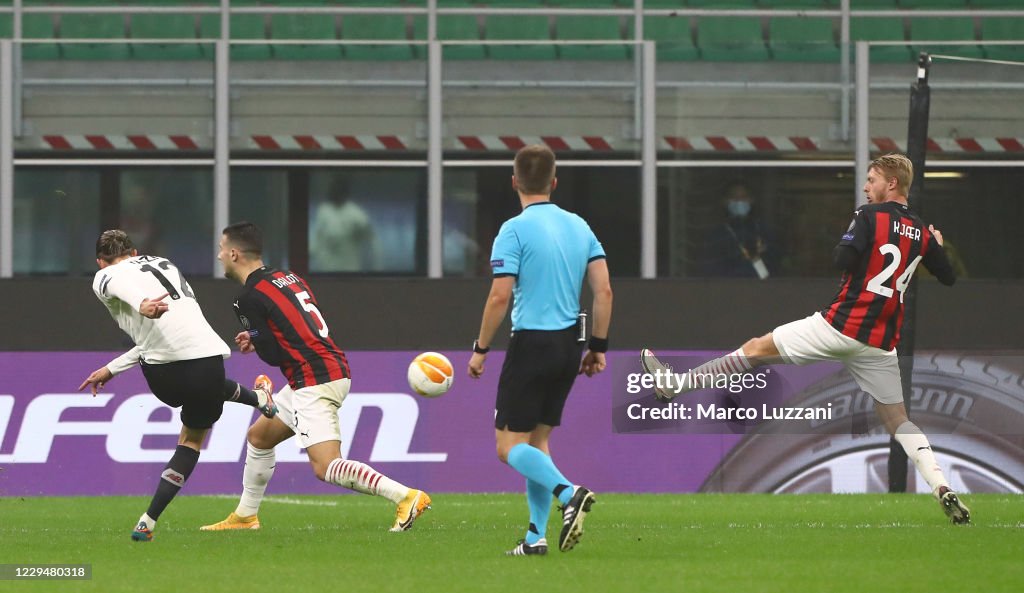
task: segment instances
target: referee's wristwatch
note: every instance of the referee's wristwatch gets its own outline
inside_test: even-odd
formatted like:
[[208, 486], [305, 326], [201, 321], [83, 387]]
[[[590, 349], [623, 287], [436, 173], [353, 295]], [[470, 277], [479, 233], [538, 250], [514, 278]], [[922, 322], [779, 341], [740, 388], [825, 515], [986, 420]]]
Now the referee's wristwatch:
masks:
[[489, 347], [485, 348], [479, 346], [478, 340], [474, 340], [473, 345], [473, 352], [477, 354], [486, 354], [490, 351]]

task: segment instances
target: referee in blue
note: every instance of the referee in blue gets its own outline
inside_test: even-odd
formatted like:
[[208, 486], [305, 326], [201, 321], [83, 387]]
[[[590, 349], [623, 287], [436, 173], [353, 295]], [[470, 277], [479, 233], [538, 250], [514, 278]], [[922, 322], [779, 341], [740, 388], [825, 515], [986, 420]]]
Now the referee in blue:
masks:
[[[487, 352], [513, 298], [512, 333], [499, 381], [495, 413], [497, 456], [525, 477], [530, 520], [525, 538], [506, 554], [514, 556], [547, 554], [545, 533], [554, 495], [563, 506], [563, 523], [559, 539], [559, 550], [570, 551], [582, 537], [584, 519], [594, 501], [593, 492], [566, 479], [550, 457], [549, 440], [553, 428], [559, 425], [566, 400], [577, 374], [595, 375], [605, 369], [613, 297], [604, 250], [586, 221], [552, 203], [550, 197], [557, 184], [554, 153], [545, 146], [534, 145], [522, 148], [515, 157], [512, 181], [523, 211], [503, 224], [494, 241], [491, 258], [493, 281], [467, 372], [475, 379], [483, 374]], [[584, 356], [585, 320], [580, 314], [580, 293], [585, 275], [593, 294], [593, 333]]]

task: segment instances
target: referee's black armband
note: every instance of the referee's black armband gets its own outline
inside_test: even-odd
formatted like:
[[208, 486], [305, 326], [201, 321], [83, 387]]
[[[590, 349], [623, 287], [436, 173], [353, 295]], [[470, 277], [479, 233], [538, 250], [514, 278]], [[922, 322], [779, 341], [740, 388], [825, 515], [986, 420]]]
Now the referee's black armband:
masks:
[[596, 352], [603, 353], [607, 352], [608, 348], [608, 338], [600, 338], [593, 336], [589, 339], [588, 348], [591, 352]]

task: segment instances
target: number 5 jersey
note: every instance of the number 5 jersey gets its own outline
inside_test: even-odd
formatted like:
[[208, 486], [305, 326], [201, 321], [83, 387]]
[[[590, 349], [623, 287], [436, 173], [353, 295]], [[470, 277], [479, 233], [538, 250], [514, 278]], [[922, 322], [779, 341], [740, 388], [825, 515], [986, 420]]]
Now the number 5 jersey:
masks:
[[[97, 297], [106, 307], [120, 328], [128, 334], [135, 344], [134, 348], [106, 366], [115, 376], [141, 361], [149, 364], [158, 364], [217, 356], [228, 357], [231, 351], [226, 344], [213, 330], [205, 318], [187, 282], [178, 269], [168, 259], [152, 256], [135, 256], [106, 267], [96, 273], [92, 287]], [[150, 319], [139, 314], [139, 308], [145, 298], [154, 299], [165, 293], [169, 294], [161, 301], [168, 304], [168, 311], [157, 319]]]
[[351, 377], [346, 356], [330, 336], [330, 330], [316, 299], [305, 280], [294, 273], [264, 266], [252, 272], [247, 279], [242, 293], [234, 303], [236, 314], [243, 328], [247, 331], [259, 357], [266, 363], [279, 367], [293, 389], [312, 386]]

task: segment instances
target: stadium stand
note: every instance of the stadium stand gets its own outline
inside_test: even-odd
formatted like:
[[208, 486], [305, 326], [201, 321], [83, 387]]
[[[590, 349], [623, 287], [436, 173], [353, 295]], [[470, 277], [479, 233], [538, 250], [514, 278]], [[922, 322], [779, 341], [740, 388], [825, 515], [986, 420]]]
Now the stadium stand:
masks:
[[[548, 16], [527, 15], [517, 16], [491, 15], [486, 18], [485, 30], [487, 40], [550, 40], [550, 20]], [[557, 56], [554, 45], [492, 45], [488, 48], [490, 57], [496, 59], [552, 59]]]
[[[60, 37], [67, 39], [119, 39], [127, 37], [125, 14], [91, 14], [69, 13], [60, 16]], [[130, 47], [126, 44], [60, 44], [63, 57], [69, 59], [125, 59], [131, 56]]]
[[769, 33], [770, 45], [774, 59], [785, 61], [838, 61], [840, 54], [834, 35], [834, 20], [827, 18], [786, 17], [773, 17], [769, 22]]
[[[481, 36], [480, 21], [475, 15], [439, 15], [437, 21], [437, 39], [444, 41], [464, 41], [479, 40]], [[450, 45], [443, 48], [443, 55], [445, 59], [482, 59], [486, 57], [486, 51], [484, 45]], [[413, 39], [418, 40], [426, 40], [428, 35], [428, 28], [427, 17], [417, 16], [413, 20]], [[472, 2], [465, 0], [459, 2], [449, 0], [442, 5], [449, 7], [462, 7], [471, 6]], [[423, 50], [422, 46], [414, 46], [417, 55], [422, 55]]]
[[[336, 21], [334, 15], [310, 14], [273, 14], [270, 21], [271, 25], [270, 30], [272, 39], [293, 40], [337, 40]], [[295, 45], [273, 44], [271, 48], [275, 58], [302, 60], [300, 59], [336, 59], [341, 57], [341, 47], [337, 45]]]
[[656, 56], [658, 60], [678, 61], [699, 59], [699, 52], [693, 40], [690, 19], [686, 17], [653, 17], [647, 16], [644, 21], [644, 34], [646, 38], [656, 42]]
[[[407, 40], [406, 27], [406, 17], [402, 15], [384, 15], [350, 14], [343, 17], [342, 24], [342, 38], [346, 40], [368, 41], [399, 40]], [[382, 45], [345, 45], [345, 56], [352, 59], [391, 60], [401, 60], [410, 59], [414, 56], [410, 45]]]
[[[981, 19], [981, 39], [988, 41], [1024, 41], [1024, 18], [1009, 18], [990, 17]], [[1014, 46], [985, 46], [986, 57], [993, 59], [1013, 60], [1018, 61], [1024, 59], [1024, 44]]]
[[[181, 5], [182, 14], [134, 14], [32, 13], [23, 15], [23, 36], [28, 39], [54, 39], [54, 43], [27, 43], [22, 54], [27, 59], [153, 59], [186, 60], [212, 57], [212, 44], [131, 44], [131, 39], [219, 38], [219, 14], [188, 15], [189, 7], [217, 5], [214, 0], [93, 0], [91, 5]], [[645, 37], [657, 42], [658, 60], [828, 62], [839, 60], [838, 25], [836, 18], [720, 16], [695, 17], [647, 16], [644, 23]], [[341, 15], [303, 14], [235, 14], [231, 16], [232, 38], [242, 40], [266, 40], [266, 44], [233, 45], [230, 53], [235, 60], [310, 59], [403, 60], [426, 55], [422, 46], [401, 44], [284, 45], [273, 40], [405, 41], [427, 39], [427, 20], [424, 16], [353, 14]], [[440, 15], [437, 32], [441, 40], [614, 40], [632, 37], [632, 17], [597, 15], [465, 15]], [[996, 18], [966, 16], [957, 18], [852, 18], [851, 40], [907, 41], [908, 47], [872, 47], [873, 62], [909, 62], [920, 48], [913, 41], [953, 41], [979, 39], [1021, 40], [1017, 23]], [[621, 60], [633, 54], [628, 45], [466, 45], [445, 46], [445, 59], [552, 59]], [[696, 8], [736, 8], [836, 9], [838, 0], [645, 0], [647, 9]], [[857, 0], [854, 9], [991, 9], [1020, 7], [1018, 0]], [[629, 0], [508, 0], [501, 7], [627, 8], [633, 5]], [[984, 48], [972, 45], [930, 47], [949, 54], [971, 57], [1021, 55], [1012, 47]], [[312, 6], [334, 3], [324, 0], [236, 0], [233, 6]], [[497, 6], [494, 0], [439, 0], [439, 7]], [[66, 44], [60, 39], [126, 39], [126, 43]], [[0, 36], [9, 37], [13, 34], [12, 14], [1, 13]], [[425, 4], [365, 0], [345, 5], [394, 6]], [[26, 0], [26, 6], [55, 4], [45, 0]]]
[[[197, 20], [193, 15], [183, 14], [131, 14], [130, 27], [131, 37], [141, 39], [182, 39], [195, 38], [197, 33]], [[132, 44], [132, 53], [134, 57], [142, 59], [167, 59], [176, 60], [199, 59], [204, 56], [199, 44]]]
[[[616, 16], [558, 16], [556, 23], [556, 35], [559, 40], [621, 40], [620, 18]], [[631, 53], [626, 45], [563, 45], [558, 48], [561, 59], [587, 59], [614, 60], [627, 58]]]
[[[904, 22], [902, 18], [850, 18], [850, 41], [905, 41]], [[907, 46], [882, 46], [872, 48], [870, 57], [873, 62], [897, 62], [906, 61], [912, 59], [912, 53]]]
[[761, 19], [757, 17], [712, 17], [699, 17], [697, 24], [697, 43], [703, 59], [710, 61], [766, 61], [769, 56], [764, 39]]
[[[910, 37], [912, 41], [964, 41], [976, 39], [975, 30], [975, 23], [973, 17], [963, 18], [926, 18], [910, 20]], [[981, 47], [976, 45], [967, 46], [959, 45], [922, 47], [914, 44], [912, 48], [915, 54], [923, 50], [939, 53], [967, 57], [982, 58], [983, 54]]]
[[[230, 18], [230, 28], [232, 39], [257, 40], [266, 39], [266, 20], [264, 15], [254, 14], [233, 14]], [[247, 44], [243, 45], [231, 45], [230, 54], [232, 60], [256, 60], [269, 59], [271, 55], [270, 46], [265, 44]], [[220, 17], [216, 15], [202, 15], [200, 22], [200, 33], [203, 38], [211, 38], [215, 39], [220, 37]]]

